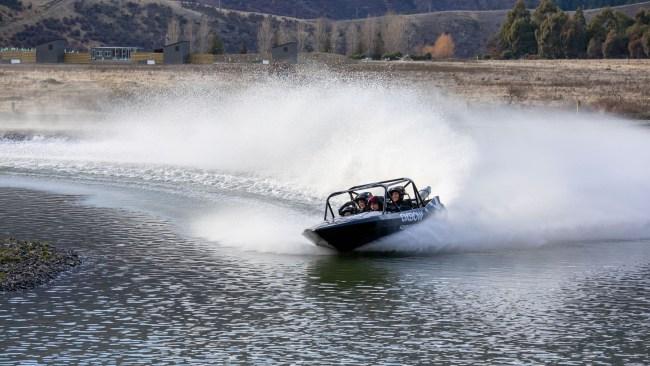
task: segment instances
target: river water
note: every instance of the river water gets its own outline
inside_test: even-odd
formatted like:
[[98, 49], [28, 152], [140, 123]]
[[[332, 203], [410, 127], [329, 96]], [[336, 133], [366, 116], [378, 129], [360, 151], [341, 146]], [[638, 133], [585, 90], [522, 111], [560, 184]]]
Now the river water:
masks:
[[[530, 364], [650, 364], [650, 129], [609, 116], [493, 107], [473, 107], [430, 90], [372, 80], [354, 80], [324, 73], [287, 80], [266, 80], [236, 89], [178, 87], [164, 95], [145, 95], [107, 111], [103, 119], [68, 121], [63, 126], [24, 119], [9, 131], [0, 124], [0, 236], [45, 240], [80, 253], [84, 264], [47, 285], [28, 291], [0, 294], [0, 365], [49, 364], [453, 364], [457, 365]], [[448, 216], [424, 222], [354, 255], [342, 256], [312, 245], [299, 233], [322, 220], [323, 199], [333, 190], [399, 176], [412, 177], [421, 189], [428, 184], [448, 207]]]
[[0, 301], [0, 364], [128, 364], [203, 363], [260, 364], [281, 363], [356, 364], [586, 364], [647, 364], [650, 360], [650, 241], [580, 243], [523, 250], [436, 254], [296, 255], [262, 254], [225, 247], [180, 235], [171, 223], [153, 215], [89, 205], [82, 197], [6, 187], [0, 190], [0, 235], [47, 240], [61, 247], [75, 249], [83, 256], [83, 265], [46, 286], [30, 291], [2, 294]]

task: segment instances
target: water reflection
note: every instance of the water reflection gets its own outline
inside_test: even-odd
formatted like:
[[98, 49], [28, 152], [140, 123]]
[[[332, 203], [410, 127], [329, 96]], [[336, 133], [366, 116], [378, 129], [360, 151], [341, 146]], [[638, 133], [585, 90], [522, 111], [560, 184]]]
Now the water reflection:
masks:
[[393, 280], [389, 270], [377, 259], [357, 256], [327, 256], [316, 260], [308, 267], [307, 272], [309, 281], [316, 289], [333, 285], [343, 290], [354, 288], [371, 287], [375, 286], [386, 287], [390, 287]]

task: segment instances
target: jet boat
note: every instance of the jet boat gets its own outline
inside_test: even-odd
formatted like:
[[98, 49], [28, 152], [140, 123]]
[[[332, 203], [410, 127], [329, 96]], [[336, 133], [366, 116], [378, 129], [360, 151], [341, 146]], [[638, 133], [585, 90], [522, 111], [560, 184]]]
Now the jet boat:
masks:
[[[319, 246], [327, 247], [342, 252], [349, 252], [362, 247], [377, 240], [407, 229], [422, 222], [428, 217], [446, 211], [438, 196], [428, 199], [432, 189], [428, 187], [419, 191], [413, 181], [408, 178], [398, 178], [356, 186], [343, 191], [334, 192], [328, 196], [325, 206], [324, 222], [304, 231], [303, 235]], [[344, 216], [344, 208], [354, 204], [356, 198], [365, 193], [375, 191], [384, 202], [390, 202], [389, 193], [393, 187], [401, 187], [402, 191], [406, 192], [403, 205], [393, 207], [393, 210], [387, 210], [387, 205], [376, 211], [365, 211], [348, 216]], [[342, 197], [349, 200], [338, 211], [339, 215], [336, 215], [332, 207], [333, 202]]]

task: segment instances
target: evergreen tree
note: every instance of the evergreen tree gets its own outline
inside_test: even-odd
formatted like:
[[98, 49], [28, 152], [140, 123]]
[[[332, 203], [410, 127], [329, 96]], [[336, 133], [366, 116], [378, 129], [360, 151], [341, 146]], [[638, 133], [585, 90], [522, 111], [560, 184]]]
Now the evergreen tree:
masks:
[[508, 12], [505, 22], [501, 26], [500, 34], [502, 39], [507, 39], [509, 35], [511, 28], [516, 19], [525, 18], [530, 19], [530, 13], [527, 8], [523, 0], [517, 0], [512, 10]]
[[635, 23], [643, 25], [650, 25], [650, 10], [645, 10], [641, 9], [635, 16]]
[[587, 51], [587, 56], [590, 58], [602, 58], [602, 43], [603, 43], [600, 39], [600, 38], [595, 37], [590, 39], [588, 44]]
[[617, 28], [617, 32], [621, 34], [626, 32], [625, 31], [625, 30], [634, 24], [634, 20], [632, 19], [622, 12], [618, 11], [617, 10], [614, 14], [616, 21]]
[[643, 37], [645, 33], [650, 27], [650, 11], [641, 10], [636, 15], [634, 24], [626, 29], [626, 36], [629, 38], [628, 49], [629, 56], [633, 58], [642, 58], [646, 56], [646, 53], [643, 46]]
[[[623, 57], [629, 52], [628, 47], [628, 38], [626, 35], [627, 28], [633, 24], [631, 19], [621, 12], [614, 12], [610, 9], [606, 8], [594, 17], [588, 25], [588, 34], [591, 39], [590, 44], [602, 43], [602, 57], [612, 58]], [[596, 50], [592, 50], [589, 57], [596, 57]]]
[[628, 49], [629, 57], [632, 58], [641, 58], [645, 57], [645, 51], [643, 47], [643, 45], [642, 38], [635, 38], [630, 40], [628, 44]]
[[587, 44], [586, 21], [582, 9], [578, 8], [571, 19], [567, 23], [563, 32], [562, 36], [563, 50], [566, 57], [571, 58], [581, 58], [585, 56], [586, 52]]
[[[524, 55], [537, 53], [541, 58], [559, 58], [563, 57], [574, 58], [588, 57], [592, 58], [613, 57], [650, 57], [650, 10], [640, 10], [633, 19], [621, 12], [606, 8], [596, 15], [587, 23], [583, 9], [579, 6], [573, 16], [569, 16], [559, 8], [554, 0], [541, 0], [532, 15], [526, 8], [524, 0], [517, 0], [513, 8], [507, 15], [494, 39], [492, 53], [496, 50], [501, 58], [520, 57]], [[602, 0], [557, 0], [563, 7], [567, 4], [593, 6], [600, 1], [599, 6], [610, 4]]]
[[537, 27], [541, 27], [542, 24], [547, 18], [561, 11], [557, 6], [553, 0], [542, 0], [538, 6], [535, 10], [532, 16], [532, 20]]
[[568, 18], [564, 12], [556, 12], [547, 17], [542, 23], [537, 33], [538, 51], [539, 56], [546, 58], [560, 58], [564, 57], [564, 51], [562, 34], [568, 20]]
[[642, 45], [645, 52], [646, 56], [650, 57], [650, 29], [644, 33], [644, 34], [641, 40], [642, 41]]
[[533, 24], [529, 18], [519, 18], [512, 25], [509, 37], [510, 47], [513, 57], [520, 57], [526, 55], [537, 54], [537, 45], [535, 37], [535, 29]]
[[503, 55], [508, 55], [508, 57], [520, 57], [527, 54], [535, 54], [537, 46], [535, 39], [535, 28], [531, 20], [531, 16], [523, 0], [518, 0], [511, 11], [507, 15], [505, 22], [502, 24], [498, 39], [498, 45], [501, 50]]
[[620, 33], [615, 30], [611, 30], [608, 34], [605, 41], [602, 46], [602, 52], [604, 58], [618, 58], [625, 57], [628, 51], [627, 48], [627, 40]]
[[595, 16], [591, 20], [588, 25], [588, 35], [590, 39], [595, 39], [603, 41], [605, 38], [609, 30], [607, 29], [616, 22], [613, 16], [613, 13], [610, 8], [606, 8]]

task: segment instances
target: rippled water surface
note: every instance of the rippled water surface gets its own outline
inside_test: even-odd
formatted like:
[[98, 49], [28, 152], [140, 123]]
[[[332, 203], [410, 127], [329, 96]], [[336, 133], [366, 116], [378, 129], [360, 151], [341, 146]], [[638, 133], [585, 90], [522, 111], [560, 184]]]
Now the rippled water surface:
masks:
[[0, 236], [48, 240], [60, 246], [77, 250], [85, 260], [81, 267], [36, 290], [0, 294], [0, 364], [80, 364], [114, 363], [125, 364], [200, 363], [421, 364], [648, 364], [650, 360], [650, 242], [642, 241], [583, 243], [524, 250], [504, 250], [482, 253], [341, 256], [327, 255], [277, 255], [248, 252], [181, 235], [169, 222], [151, 215], [86, 206], [80, 197], [4, 187], [0, 191]]

